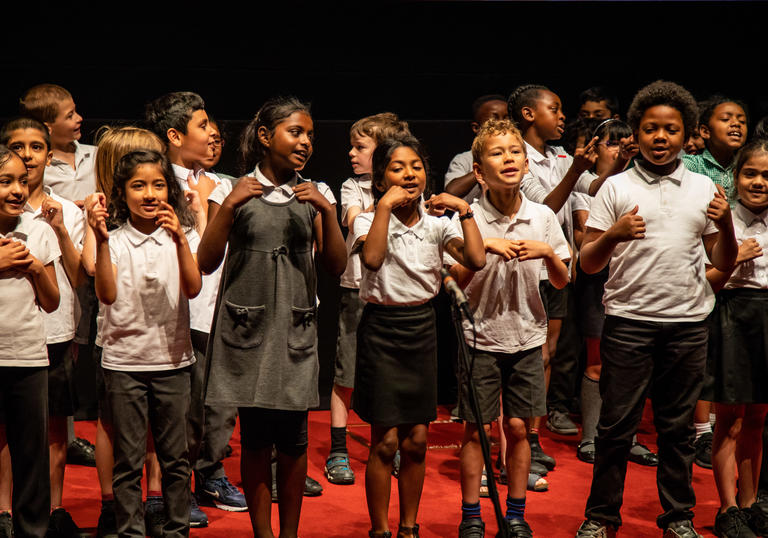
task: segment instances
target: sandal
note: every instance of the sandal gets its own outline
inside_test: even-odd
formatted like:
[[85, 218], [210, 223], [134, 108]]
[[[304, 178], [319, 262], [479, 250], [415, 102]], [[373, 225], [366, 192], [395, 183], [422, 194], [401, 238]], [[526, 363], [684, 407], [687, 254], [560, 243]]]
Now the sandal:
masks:
[[[399, 538], [405, 538], [410, 537], [415, 538], [419, 538], [419, 525], [415, 523], [413, 527], [406, 527], [399, 524], [397, 536]], [[407, 532], [409, 534], [403, 534]]]
[[533, 473], [529, 473], [528, 477], [527, 488], [529, 491], [538, 492], [542, 492], [547, 491], [549, 486], [548, 482], [544, 478], [537, 474]]

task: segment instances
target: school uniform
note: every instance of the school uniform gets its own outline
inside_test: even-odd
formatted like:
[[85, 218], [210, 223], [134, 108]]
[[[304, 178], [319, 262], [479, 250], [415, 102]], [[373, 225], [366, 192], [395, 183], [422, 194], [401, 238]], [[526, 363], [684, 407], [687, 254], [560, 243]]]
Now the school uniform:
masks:
[[[444, 248], [452, 239], [460, 237], [449, 219], [426, 215], [419, 204], [419, 222], [408, 228], [392, 213], [388, 226], [387, 253], [381, 268], [374, 272], [363, 267], [359, 297], [366, 302], [358, 329], [357, 354], [353, 408], [365, 422], [388, 428], [400, 424], [424, 424], [436, 419], [437, 375], [435, 314], [430, 301], [439, 292], [441, 284], [440, 272]], [[369, 232], [375, 213], [362, 213], [356, 218], [353, 227], [355, 241]]]
[[[474, 171], [473, 164], [473, 158], [471, 150], [467, 150], [454, 156], [450, 162], [444, 178], [444, 187], [447, 187], [453, 180], [466, 175]], [[478, 183], [472, 187], [472, 189], [462, 198], [470, 204], [479, 199], [483, 193], [481, 185]]]
[[636, 205], [646, 224], [646, 238], [619, 243], [613, 251], [603, 299], [606, 315], [601, 344], [602, 371], [599, 386], [603, 403], [599, 421], [592, 486], [586, 509], [587, 518], [621, 525], [620, 511], [628, 456], [648, 394], [652, 398], [659, 451], [658, 491], [663, 511], [656, 523], [663, 529], [672, 521], [691, 519], [695, 498], [691, 483], [694, 454], [693, 412], [702, 387], [706, 359], [707, 333], [706, 318], [714, 305], [714, 296], [705, 276], [705, 251], [701, 242], [703, 236], [716, 233], [717, 229], [706, 213], [715, 192], [715, 185], [705, 176], [688, 171], [679, 161], [677, 167], [669, 176], [658, 176], [639, 165], [607, 180], [595, 198], [586, 226], [605, 231]]
[[[508, 261], [495, 254], [487, 254], [485, 267], [474, 274], [465, 291], [475, 319], [475, 334], [468, 320], [464, 320], [464, 338], [470, 346], [475, 343], [472, 380], [479, 400], [483, 423], [490, 423], [499, 416], [499, 396], [502, 395], [505, 416], [522, 418], [546, 415], [545, 375], [540, 347], [546, 342], [547, 318], [539, 292], [539, 277], [543, 259], [520, 261], [516, 258]], [[571, 257], [568, 246], [555, 214], [546, 206], [529, 201], [524, 195], [517, 213], [511, 218], [499, 212], [485, 195], [470, 206], [482, 237], [515, 240], [533, 240], [549, 244], [557, 257], [566, 260]], [[462, 372], [461, 393], [458, 415], [464, 420], [475, 422], [468, 396], [468, 372]], [[449, 265], [457, 262], [446, 256]], [[458, 218], [454, 223], [458, 227]]]
[[701, 154], [695, 155], [682, 154], [682, 162], [690, 171], [705, 175], [711, 179], [714, 183], [722, 186], [729, 202], [733, 207], [737, 199], [736, 186], [734, 180], [734, 171], [735, 161], [733, 161], [724, 168], [712, 155], [707, 148]]
[[[5, 424], [5, 432], [11, 456], [14, 481], [12, 505], [15, 536], [45, 536], [48, 526], [50, 506], [49, 450], [48, 445], [48, 362], [43, 313], [37, 304], [35, 289], [27, 274], [14, 271], [5, 271], [0, 276], [0, 306], [5, 314], [0, 319], [0, 420]], [[61, 255], [56, 237], [49, 225], [35, 220], [30, 213], [26, 212], [19, 217], [15, 229], [0, 236], [22, 242], [44, 266], [53, 262]]]
[[66, 161], [53, 157], [50, 164], [45, 168], [44, 182], [53, 192], [70, 201], [84, 200], [86, 196], [96, 191], [95, 159], [97, 148], [91, 145], [83, 144], [75, 141], [75, 169]]
[[[163, 526], [164, 536], [187, 536], [189, 531], [190, 479], [187, 428], [190, 399], [190, 367], [195, 361], [189, 333], [189, 304], [181, 289], [176, 245], [168, 231], [160, 227], [147, 236], [127, 222], [110, 233], [109, 247], [112, 264], [117, 266], [117, 298], [113, 304], [104, 306], [104, 315], [100, 333], [103, 347], [102, 362], [114, 433], [114, 457], [113, 484], [117, 530], [120, 535], [144, 536], [141, 479], [146, 450], [147, 421], [151, 429], [158, 459], [163, 470], [163, 493], [167, 517]], [[186, 233], [190, 249], [195, 253], [200, 239], [193, 229]]]

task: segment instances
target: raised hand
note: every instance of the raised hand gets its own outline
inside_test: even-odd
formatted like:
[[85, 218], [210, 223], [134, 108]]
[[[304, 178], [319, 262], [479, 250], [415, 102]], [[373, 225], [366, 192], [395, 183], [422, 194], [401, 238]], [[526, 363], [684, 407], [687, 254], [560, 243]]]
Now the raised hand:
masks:
[[612, 235], [617, 241], [621, 242], [645, 238], [646, 229], [644, 220], [638, 213], [639, 206], [636, 205], [633, 209], [621, 216], [612, 227]]
[[43, 201], [41, 207], [41, 212], [45, 219], [53, 229], [60, 229], [64, 227], [62, 205], [51, 197], [50, 196], [46, 196]]
[[637, 155], [639, 152], [639, 146], [632, 134], [628, 137], [619, 139], [620, 150], [619, 148], [619, 159], [620, 159], [626, 162]]
[[391, 209], [393, 209], [407, 204], [414, 199], [412, 195], [409, 191], [398, 185], [392, 185], [382, 197], [379, 202], [379, 206], [383, 204]]
[[177, 244], [185, 238], [184, 231], [172, 206], [166, 202], [161, 201], [160, 206], [155, 216], [155, 222], [161, 227], [167, 230], [171, 235]]
[[433, 195], [425, 203], [430, 215], [439, 216], [443, 215], [445, 211], [449, 209], [458, 212], [465, 212], [470, 208], [466, 201], [462, 199], [445, 192], [438, 195]]
[[726, 198], [722, 185], [715, 184], [717, 190], [707, 209], [707, 215], [715, 224], [718, 230], [730, 230], [732, 227], [732, 219], [729, 205]]
[[294, 187], [292, 189], [298, 201], [302, 203], [311, 203], [316, 209], [320, 210], [331, 205], [329, 201], [320, 193], [315, 184], [310, 181], [302, 181]]
[[86, 207], [88, 222], [93, 231], [97, 241], [103, 241], [108, 240], [109, 236], [106, 224], [106, 220], [108, 216], [108, 212], [106, 208], [106, 196], [102, 193], [95, 193], [86, 198]]
[[263, 192], [262, 186], [258, 179], [250, 176], [244, 176], [239, 180], [225, 200], [225, 203], [229, 203], [234, 208], [238, 208], [254, 197], [260, 197]]
[[580, 174], [592, 168], [596, 162], [597, 158], [597, 154], [595, 147], [599, 140], [598, 137], [594, 137], [583, 147], [574, 149], [574, 151], [572, 167]]

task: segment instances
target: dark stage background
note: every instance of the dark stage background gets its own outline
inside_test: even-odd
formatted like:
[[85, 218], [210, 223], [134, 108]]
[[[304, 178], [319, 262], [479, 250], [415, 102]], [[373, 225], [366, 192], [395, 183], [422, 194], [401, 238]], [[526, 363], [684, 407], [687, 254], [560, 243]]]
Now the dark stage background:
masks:
[[[577, 94], [588, 86], [605, 85], [614, 89], [624, 112], [636, 89], [660, 77], [684, 84], [700, 99], [716, 91], [748, 102], [751, 125], [768, 112], [765, 30], [765, 2], [368, 2], [300, 3], [296, 2], [235, 4], [227, 1], [200, 3], [141, 2], [31, 4], [4, 8], [3, 37], [5, 51], [0, 88], [0, 119], [16, 115], [18, 99], [26, 88], [41, 82], [57, 82], [70, 90], [84, 119], [84, 142], [91, 142], [94, 130], [105, 123], [140, 122], [145, 102], [171, 90], [194, 90], [205, 98], [208, 111], [225, 122], [228, 138], [220, 171], [236, 174], [235, 148], [240, 130], [268, 96], [291, 93], [312, 102], [317, 136], [314, 153], [303, 175], [329, 183], [338, 198], [340, 185], [350, 172], [347, 159], [349, 125], [361, 116], [390, 110], [405, 118], [429, 150], [437, 191], [451, 156], [470, 147], [470, 105], [476, 96], [488, 93], [508, 94], [518, 83], [544, 83], [560, 95], [568, 116], [573, 116]], [[338, 296], [334, 280], [321, 275], [321, 392], [326, 406], [332, 377]], [[455, 345], [447, 319], [441, 323], [441, 400], [452, 399], [451, 363]], [[444, 297], [439, 297], [440, 312], [448, 312]]]

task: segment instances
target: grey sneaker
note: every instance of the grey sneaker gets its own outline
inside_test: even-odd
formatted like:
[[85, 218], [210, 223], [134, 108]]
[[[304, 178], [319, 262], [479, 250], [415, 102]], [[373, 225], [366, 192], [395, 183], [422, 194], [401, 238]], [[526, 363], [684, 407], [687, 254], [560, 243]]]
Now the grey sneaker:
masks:
[[549, 413], [548, 419], [546, 423], [547, 428], [554, 433], [562, 435], [574, 435], [578, 434], [578, 427], [569, 417], [566, 413], [556, 409], [552, 409]]
[[669, 523], [664, 531], [663, 538], [703, 538], [702, 535], [696, 532], [691, 521], [687, 520], [678, 521]]
[[583, 522], [577, 531], [576, 538], [615, 538], [616, 534], [616, 529], [611, 525], [598, 521], [599, 520], [588, 519]]
[[341, 484], [345, 485], [354, 484], [355, 480], [355, 476], [354, 472], [351, 468], [348, 454], [344, 453], [331, 453], [327, 458], [324, 471], [328, 481], [333, 484]]

